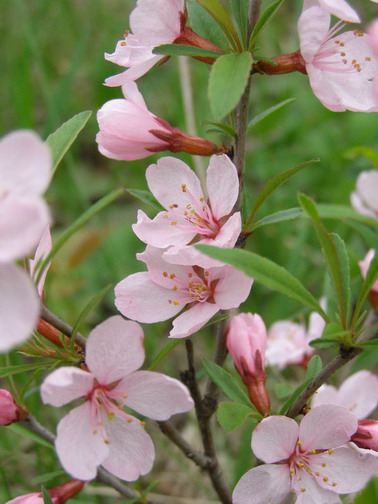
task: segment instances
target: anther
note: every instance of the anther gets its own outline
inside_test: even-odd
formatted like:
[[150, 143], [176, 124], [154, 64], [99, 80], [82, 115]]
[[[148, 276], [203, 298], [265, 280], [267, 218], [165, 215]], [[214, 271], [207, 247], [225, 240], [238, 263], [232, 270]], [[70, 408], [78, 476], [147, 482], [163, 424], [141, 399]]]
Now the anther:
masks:
[[321, 465], [323, 468], [326, 467], [326, 463], [322, 463]]
[[128, 418], [127, 421], [128, 423], [132, 423], [133, 421], [133, 419], [132, 418]]
[[337, 484], [338, 483], [334, 482], [332, 484], [333, 487], [337, 486]]
[[106, 439], [104, 439], [104, 443], [108, 445], [110, 444], [110, 441]]
[[163, 272], [162, 274], [164, 277], [168, 277], [168, 273], [167, 272]]
[[126, 393], [124, 393], [123, 395], [122, 393], [122, 398], [126, 399], [128, 397]]
[[173, 279], [177, 276], [175, 274], [170, 274], [170, 279]]
[[299, 439], [296, 444], [297, 444], [297, 446], [301, 447], [302, 445], [302, 443]]
[[179, 305], [179, 301], [175, 300], [174, 299], [173, 303], [176, 307], [177, 306]]
[[334, 450], [333, 449], [329, 449], [328, 452], [329, 456], [330, 455], [332, 454]]
[[171, 224], [171, 225], [175, 226], [173, 225], [177, 225], [177, 222], [176, 221], [172, 221]]
[[328, 482], [329, 478], [327, 477], [323, 477], [323, 481], [326, 482]]

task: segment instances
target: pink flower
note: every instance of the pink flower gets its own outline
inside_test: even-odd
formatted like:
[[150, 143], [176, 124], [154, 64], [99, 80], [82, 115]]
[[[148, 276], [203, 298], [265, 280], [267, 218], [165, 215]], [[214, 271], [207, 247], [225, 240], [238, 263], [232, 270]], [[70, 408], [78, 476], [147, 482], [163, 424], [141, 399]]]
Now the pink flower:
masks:
[[310, 0], [304, 3], [304, 9], [298, 21], [298, 29], [300, 41], [300, 51], [303, 59], [313, 92], [324, 106], [334, 111], [343, 111], [347, 110], [368, 112], [378, 110], [378, 98], [375, 94], [372, 80], [378, 73], [378, 59], [370, 47], [369, 36], [358, 30], [348, 31], [336, 36], [345, 24], [341, 20], [330, 29], [331, 13], [340, 16], [343, 20], [354, 22], [359, 21], [357, 14], [342, 0]]
[[[375, 255], [375, 251], [374, 249], [370, 249], [363, 260], [359, 262], [361, 273], [364, 279], [365, 279], [368, 271], [370, 267], [370, 264]], [[371, 289], [373, 291], [378, 292], [378, 279], [373, 285]]]
[[46, 378], [41, 387], [42, 402], [58, 407], [80, 398], [84, 399], [84, 403], [74, 409], [60, 421], [57, 430], [56, 449], [61, 462], [65, 470], [74, 477], [84, 480], [92, 480], [96, 475], [98, 465], [102, 465], [110, 472], [122, 479], [133, 481], [151, 470], [154, 457], [154, 447], [151, 439], [144, 429], [144, 423], [124, 411], [120, 406], [126, 406], [135, 410], [140, 414], [156, 420], [166, 420], [172, 415], [190, 410], [193, 404], [186, 387], [176, 380], [159, 373], [147, 371], [136, 371], [144, 362], [143, 331], [138, 324], [116, 316], [110, 318], [95, 328], [90, 334], [86, 349], [86, 363], [88, 371], [72, 367], [63, 367], [56, 370]]
[[311, 404], [314, 407], [324, 404], [332, 404], [345, 407], [358, 419], [362, 419], [369, 415], [378, 405], [378, 377], [368, 371], [364, 370], [356, 373], [347, 378], [342, 384], [338, 391], [335, 387], [328, 385], [322, 385], [314, 395]]
[[367, 215], [378, 219], [378, 200], [377, 196], [378, 192], [378, 170], [365, 171], [360, 173], [357, 179], [356, 186], [356, 191], [351, 194], [351, 201], [352, 205], [356, 211], [364, 215]]
[[269, 395], [265, 387], [266, 375], [264, 367], [264, 358], [266, 347], [266, 328], [263, 320], [258, 314], [242, 313], [231, 318], [227, 331], [226, 342], [227, 348], [233, 359], [235, 366], [247, 387], [251, 401], [262, 414], [267, 414], [270, 410], [270, 402]]
[[357, 419], [344, 408], [338, 406], [324, 405], [313, 409], [303, 418], [299, 426], [294, 420], [283, 416], [272, 416], [265, 419], [255, 428], [252, 437], [252, 449], [255, 455], [265, 463], [246, 473], [237, 484], [233, 493], [233, 504], [281, 504], [291, 491], [297, 495], [297, 504], [334, 504], [341, 503], [338, 494], [347, 494], [361, 490], [372, 476], [378, 474], [378, 463], [374, 456], [360, 454], [346, 444], [357, 429]]
[[[59, 486], [54, 487], [48, 490], [50, 496], [53, 504], [63, 504], [72, 497], [78, 494], [82, 489], [85, 483], [83, 481], [75, 480], [71, 480], [64, 484]], [[42, 496], [42, 492], [33, 492], [35, 493], [26, 494], [15, 498], [7, 502], [6, 504], [44, 504], [44, 500]]]
[[148, 271], [133, 274], [127, 277], [116, 285], [115, 290], [116, 299], [115, 303], [119, 311], [124, 315], [139, 322], [150, 323], [166, 320], [173, 317], [186, 308], [173, 322], [173, 328], [170, 333], [170, 338], [181, 338], [195, 333], [209, 321], [219, 310], [236, 308], [247, 298], [251, 288], [253, 280], [240, 271], [230, 266], [224, 266], [205, 269], [195, 266], [172, 265], [166, 262], [163, 257], [164, 250], [148, 246], [144, 252], [136, 257], [146, 263]]
[[194, 154], [206, 156], [225, 151], [223, 147], [219, 147], [207, 140], [189, 135], [178, 129], [173, 127], [165, 121], [155, 116], [148, 110], [143, 98], [134, 81], [122, 86], [125, 99], [116, 99], [106, 102], [98, 112], [97, 117], [100, 130], [96, 137], [100, 153], [109, 158], [120, 160], [132, 160], [145, 158], [153, 153], [166, 150], [174, 152], [187, 152]]
[[134, 232], [144, 242], [155, 247], [162, 248], [170, 247], [163, 255], [164, 259], [175, 264], [191, 265], [196, 264], [203, 267], [209, 267], [221, 264], [202, 254], [193, 247], [187, 245], [191, 243], [206, 243], [221, 247], [234, 247], [241, 230], [241, 219], [240, 212], [233, 213], [233, 208], [238, 198], [239, 182], [236, 168], [227, 155], [215, 155], [211, 157], [207, 173], [207, 186], [208, 202], [205, 197], [199, 180], [195, 174], [184, 162], [172, 157], [166, 157], [161, 159], [155, 164], [149, 166], [146, 173], [147, 182], [151, 192], [166, 210], [160, 213], [151, 221], [143, 211], [139, 210], [137, 223], [133, 225]]
[[279, 321], [274, 323], [268, 331], [266, 357], [267, 365], [271, 366], [276, 365], [282, 369], [291, 364], [306, 364], [307, 360], [313, 355], [314, 350], [309, 344], [313, 339], [320, 338], [325, 327], [325, 323], [321, 316], [314, 311], [310, 316], [307, 330], [303, 324], [286, 321]]
[[18, 416], [17, 414], [18, 410], [18, 406], [16, 405], [12, 396], [8, 391], [4, 389], [0, 389], [0, 426], [5, 426], [10, 424], [18, 420]]
[[138, 0], [137, 5], [130, 15], [130, 25], [132, 33], [125, 33], [125, 39], [118, 41], [114, 54], [105, 54], [105, 59], [124, 67], [130, 67], [125, 71], [106, 79], [105, 84], [109, 86], [118, 86], [137, 79], [146, 73], [159, 61], [165, 57], [151, 53], [156, 46], [173, 43], [180, 34], [185, 23], [185, 0]]
[[368, 420], [362, 420], [358, 422], [358, 428], [355, 434], [352, 436], [351, 441], [355, 443], [359, 448], [365, 449], [369, 449], [378, 452], [378, 420], [366, 419]]

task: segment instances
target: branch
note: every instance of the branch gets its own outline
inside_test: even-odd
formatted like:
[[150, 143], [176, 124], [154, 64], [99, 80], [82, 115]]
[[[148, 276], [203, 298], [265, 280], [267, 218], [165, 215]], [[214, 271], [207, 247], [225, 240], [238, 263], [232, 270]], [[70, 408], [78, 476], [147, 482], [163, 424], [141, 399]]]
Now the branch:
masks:
[[330, 376], [331, 376], [339, 369], [363, 351], [361, 348], [353, 347], [348, 348], [342, 345], [340, 348], [339, 354], [327, 364], [319, 374], [314, 378], [297, 398], [290, 408], [286, 415], [292, 418], [294, 418], [301, 413], [307, 402], [320, 386], [326, 382]]
[[[53, 326], [65, 335], [71, 337], [73, 329], [72, 327], [62, 320], [57, 316], [48, 310], [46, 306], [42, 305], [41, 310], [40, 317], [47, 322]], [[81, 334], [78, 331], [75, 336], [75, 342], [79, 345], [85, 350], [86, 344], [86, 338]]]

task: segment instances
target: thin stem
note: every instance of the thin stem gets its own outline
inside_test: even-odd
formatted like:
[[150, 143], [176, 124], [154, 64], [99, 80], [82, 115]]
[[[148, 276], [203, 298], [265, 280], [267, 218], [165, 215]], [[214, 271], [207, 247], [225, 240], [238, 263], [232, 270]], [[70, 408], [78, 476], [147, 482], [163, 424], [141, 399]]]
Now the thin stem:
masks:
[[[40, 317], [47, 322], [57, 329], [65, 335], [71, 337], [73, 329], [72, 327], [62, 320], [57, 316], [48, 310], [46, 306], [42, 305], [41, 310]], [[76, 333], [75, 338], [75, 342], [83, 348], [84, 351], [86, 344], [86, 339], [81, 333]]]
[[[213, 361], [220, 366], [222, 366], [227, 356], [226, 339], [226, 326], [229, 320], [222, 320], [217, 324], [216, 333], [216, 346]], [[205, 399], [208, 398], [217, 399], [217, 395], [218, 387], [212, 380], [209, 380], [206, 389], [205, 395]]]

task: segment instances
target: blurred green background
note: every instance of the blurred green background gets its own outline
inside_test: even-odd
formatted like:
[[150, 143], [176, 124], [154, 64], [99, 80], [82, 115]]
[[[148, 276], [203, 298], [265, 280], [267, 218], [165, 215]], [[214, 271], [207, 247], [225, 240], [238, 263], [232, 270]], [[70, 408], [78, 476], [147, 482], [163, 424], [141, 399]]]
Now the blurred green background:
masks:
[[[109, 88], [102, 84], [105, 78], [123, 70], [103, 58], [103, 52], [113, 52], [116, 43], [128, 27], [128, 14], [137, 2], [129, 0], [0, 0], [1, 12], [2, 76], [0, 90], [1, 109], [0, 124], [1, 136], [11, 129], [32, 128], [45, 138], [66, 120], [82, 110], [93, 110], [91, 119], [61, 164], [47, 193], [53, 216], [53, 236], [57, 236], [86, 209], [105, 194], [118, 187], [147, 189], [144, 173], [147, 166], [161, 156], [156, 156], [133, 162], [118, 162], [104, 158], [98, 153], [95, 138], [97, 130], [96, 112], [105, 101], [122, 96], [120, 88]], [[251, 95], [251, 116], [289, 97], [296, 100], [257, 125], [248, 135], [245, 189], [249, 200], [253, 201], [262, 185], [273, 175], [314, 157], [320, 157], [320, 163], [304, 170], [276, 192], [260, 212], [259, 217], [297, 205], [297, 191], [313, 196], [317, 202], [348, 204], [358, 173], [373, 166], [365, 156], [352, 156], [348, 151], [356, 147], [367, 146], [378, 148], [378, 120], [376, 114], [347, 113], [337, 114], [326, 110], [312, 93], [306, 76], [299, 74], [272, 77], [256, 75], [253, 80]], [[141, 203], [126, 193], [75, 235], [55, 258], [46, 283], [45, 300], [50, 309], [72, 325], [90, 298], [108, 284], [115, 284], [130, 273], [144, 269], [134, 256], [145, 247], [133, 234], [131, 227]], [[303, 219], [260, 228], [249, 240], [247, 247], [288, 268], [319, 298], [324, 291], [325, 279], [322, 256], [309, 223]], [[42, 478], [49, 487], [64, 481], [53, 451], [4, 428], [0, 431], [0, 503], [23, 492], [36, 490]], [[199, 479], [198, 471], [169, 445], [155, 427], [150, 425], [156, 444], [161, 446], [152, 476], [144, 478], [144, 485], [154, 479], [160, 482], [154, 493], [201, 498], [203, 503], [215, 498], [205, 476]], [[186, 125], [177, 58], [172, 58], [168, 63], [149, 72], [137, 82], [150, 111], [185, 131]], [[259, 54], [269, 57], [297, 50], [296, 22], [303, 3], [299, 0], [285, 2], [278, 15], [264, 31], [259, 41]], [[255, 284], [244, 308], [261, 314], [268, 324], [283, 318], [306, 315], [298, 304]], [[250, 465], [249, 433], [247, 428], [242, 437], [221, 435], [218, 440], [229, 481], [233, 483]], [[198, 134], [217, 142], [229, 140], [218, 135], [205, 133], [208, 127], [200, 123], [212, 120], [207, 97], [208, 65], [190, 59]], [[355, 286], [360, 280], [357, 262], [366, 252], [367, 244], [355, 230], [340, 222], [329, 221], [329, 228], [338, 231], [347, 242]], [[39, 404], [37, 379], [26, 396], [28, 406], [41, 421], [53, 429], [63, 412]], [[165, 344], [170, 321], [145, 327], [148, 364]], [[116, 313], [111, 291], [81, 327], [84, 333], [108, 316]], [[102, 488], [96, 497], [93, 486], [71, 501], [84, 504], [122, 502], [115, 495]], [[166, 359], [157, 369], [178, 378], [178, 370], [186, 367], [181, 345], [174, 351], [175, 359]], [[211, 327], [196, 337], [197, 355], [211, 355], [214, 340]], [[377, 4], [355, 1], [351, 3], [358, 9], [365, 24], [378, 14]], [[21, 387], [31, 375], [14, 377], [16, 386]], [[199, 441], [194, 427], [186, 426], [186, 435]], [[12, 363], [21, 362], [21, 357], [13, 352], [10, 358]], [[192, 28], [200, 30], [201, 19], [195, 19]], [[194, 166], [190, 156], [178, 155], [183, 160]], [[155, 212], [146, 206], [142, 208], [152, 216]], [[372, 489], [371, 498], [378, 499]], [[370, 502], [365, 495], [363, 503]]]

